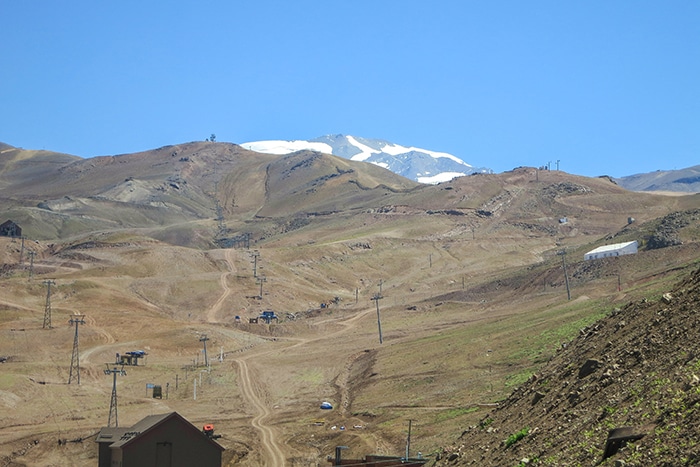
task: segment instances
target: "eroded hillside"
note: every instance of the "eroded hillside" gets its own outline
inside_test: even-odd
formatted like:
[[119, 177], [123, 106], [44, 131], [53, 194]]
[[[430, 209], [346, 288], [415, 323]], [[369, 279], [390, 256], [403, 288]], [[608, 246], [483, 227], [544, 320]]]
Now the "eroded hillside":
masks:
[[[700, 425], [700, 314], [700, 271], [696, 271], [662, 296], [630, 303], [611, 312], [604, 318], [580, 330], [579, 336], [571, 342], [566, 342], [552, 359], [504, 400], [498, 408], [481, 419], [477, 425], [468, 427], [454, 444], [439, 454], [439, 466], [568, 465], [610, 465], [667, 466], [696, 465], [700, 460], [700, 447], [697, 436]], [[610, 431], [627, 427], [625, 443], [607, 443]]]
[[[215, 421], [226, 450], [225, 465], [321, 465], [337, 445], [349, 446], [352, 456], [403, 453], [407, 420], [414, 420], [414, 448], [443, 462], [464, 462], [468, 457], [443, 448], [468, 426], [484, 421], [491, 404], [504, 401], [516, 386], [527, 389], [543, 379], [526, 382], [573, 334], [631, 301], [646, 310], [700, 259], [697, 197], [666, 197], [625, 191], [606, 178], [593, 179], [525, 168], [502, 174], [465, 177], [435, 186], [416, 185], [379, 168], [306, 151], [285, 157], [260, 155], [220, 143], [192, 143], [131, 155], [66, 162], [59, 171], [41, 165], [36, 180], [4, 171], [1, 215], [20, 224], [25, 238], [1, 238], [0, 356], [6, 357], [0, 382], [0, 457], [12, 465], [95, 465], [96, 451], [89, 438], [105, 424], [111, 387], [103, 372], [118, 352], [145, 349], [148, 360], [119, 380], [120, 419], [133, 424], [145, 415], [175, 410], [197, 424]], [[639, 254], [584, 263], [583, 253], [597, 245], [638, 239]], [[81, 385], [67, 385], [74, 329], [67, 324], [75, 312], [86, 317], [80, 336]], [[168, 399], [154, 400], [144, 388], [153, 382], [171, 386]], [[51, 280], [53, 327], [44, 328], [48, 284]], [[205, 368], [200, 339], [206, 336], [215, 359]], [[278, 319], [268, 324], [249, 322], [266, 310], [275, 310]], [[320, 401], [333, 402], [333, 412], [319, 412]], [[543, 390], [542, 405], [557, 394]], [[56, 439], [79, 440], [56, 447]], [[503, 424], [495, 437], [512, 428]]]

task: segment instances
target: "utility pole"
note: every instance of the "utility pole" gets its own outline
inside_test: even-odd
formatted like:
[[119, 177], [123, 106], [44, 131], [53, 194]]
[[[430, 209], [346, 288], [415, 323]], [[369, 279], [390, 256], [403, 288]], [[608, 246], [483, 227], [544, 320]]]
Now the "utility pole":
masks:
[[412, 420], [410, 419], [407, 421], [409, 422], [408, 427], [408, 433], [407, 440], [405, 457], [406, 461], [408, 461], [410, 453], [410, 449], [411, 433]]
[[25, 236], [21, 236], [21, 246], [20, 255], [19, 264], [22, 265], [24, 264], [24, 244]]
[[114, 427], [118, 427], [117, 404], [117, 399], [116, 380], [117, 374], [122, 376], [126, 376], [126, 372], [122, 368], [118, 369], [115, 367], [112, 369], [109, 368], [109, 364], [107, 364], [107, 369], [103, 370], [106, 375], [113, 374], [113, 383], [111, 399], [109, 412], [108, 423], [108, 427], [112, 427], [112, 420], [114, 420]]
[[556, 160], [556, 170], [559, 171], [559, 166], [560, 160]]
[[563, 268], [567, 293], [567, 299], [571, 301], [571, 296], [569, 282], [565, 259], [566, 255], [566, 251], [562, 250], [561, 254], [562, 256]]
[[47, 286], [47, 292], [44, 317], [43, 326], [44, 329], [49, 329], [52, 327], [51, 322], [51, 304], [50, 300], [51, 294], [51, 286], [55, 285], [55, 281], [51, 280], [46, 280], [42, 283]]
[[259, 299], [262, 300], [263, 296], [263, 283], [266, 282], [266, 278], [263, 276], [257, 278], [257, 282], [258, 282], [260, 286]]
[[203, 346], [204, 360], [205, 367], [206, 367], [210, 366], [208, 364], [207, 347], [206, 343], [209, 339], [206, 335], [202, 335], [199, 339], [200, 342], [203, 342]]
[[69, 324], [75, 325], [74, 341], [69, 376], [68, 384], [71, 384], [75, 373], [78, 385], [80, 385], [80, 377], [79, 354], [79, 324], [85, 324], [84, 315], [74, 314], [69, 321]]
[[380, 314], [379, 305], [379, 301], [383, 298], [380, 294], [376, 294], [370, 299], [375, 301], [376, 305], [377, 317], [378, 325], [379, 341], [381, 345], [383, 342]]

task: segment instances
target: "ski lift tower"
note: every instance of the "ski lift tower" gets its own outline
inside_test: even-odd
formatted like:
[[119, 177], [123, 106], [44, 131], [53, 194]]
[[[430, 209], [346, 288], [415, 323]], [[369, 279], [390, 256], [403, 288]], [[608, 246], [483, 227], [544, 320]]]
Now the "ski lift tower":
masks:
[[52, 325], [51, 324], [51, 286], [56, 284], [54, 280], [46, 280], [42, 283], [47, 286], [47, 293], [45, 305], [45, 309], [43, 325], [43, 329], [51, 329]]
[[379, 304], [379, 300], [383, 299], [383, 296], [380, 294], [376, 294], [370, 299], [374, 301], [375, 301], [376, 305], [377, 319], [378, 325], [379, 339], [379, 343], [382, 344], [383, 342], [380, 314]]
[[112, 427], [112, 420], [114, 420], [114, 427], [118, 427], [117, 408], [117, 399], [116, 380], [117, 374], [122, 376], [126, 376], [126, 373], [123, 369], [123, 367], [119, 369], [116, 366], [111, 370], [108, 363], [107, 365], [107, 369], [103, 370], [106, 375], [113, 374], [113, 383], [111, 399], [109, 412], [108, 423], [108, 427]]
[[199, 342], [203, 342], [203, 348], [204, 360], [205, 368], [209, 366], [206, 343], [209, 339], [206, 334], [199, 338]]
[[71, 384], [75, 373], [78, 385], [80, 385], [79, 349], [79, 324], [85, 324], [84, 317], [86, 315], [74, 314], [69, 321], [69, 325], [75, 325], [74, 343], [73, 346], [70, 370], [68, 384]]

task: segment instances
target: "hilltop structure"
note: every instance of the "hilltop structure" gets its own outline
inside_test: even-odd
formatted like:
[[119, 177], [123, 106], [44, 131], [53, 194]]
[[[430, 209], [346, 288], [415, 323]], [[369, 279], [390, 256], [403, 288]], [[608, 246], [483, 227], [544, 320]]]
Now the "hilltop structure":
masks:
[[610, 257], [615, 257], [623, 255], [634, 254], [638, 253], [638, 245], [637, 241], [632, 241], [628, 242], [608, 245], [601, 246], [584, 254], [584, 260], [589, 260]]

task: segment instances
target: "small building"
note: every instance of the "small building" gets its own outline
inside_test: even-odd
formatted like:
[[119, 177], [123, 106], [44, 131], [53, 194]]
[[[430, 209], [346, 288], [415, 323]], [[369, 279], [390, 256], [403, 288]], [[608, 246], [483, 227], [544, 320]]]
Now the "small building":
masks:
[[614, 257], [631, 254], [636, 254], [638, 251], [638, 245], [637, 241], [628, 242], [608, 245], [601, 246], [584, 254], [584, 260], [590, 260], [610, 257]]
[[22, 230], [20, 226], [11, 220], [8, 220], [1, 224], [0, 225], [0, 236], [11, 237], [22, 237]]
[[176, 412], [148, 416], [129, 428], [115, 427], [103, 427], [97, 436], [99, 467], [135, 467], [158, 466], [181, 467], [199, 466], [204, 467], [221, 467], [223, 447]]

